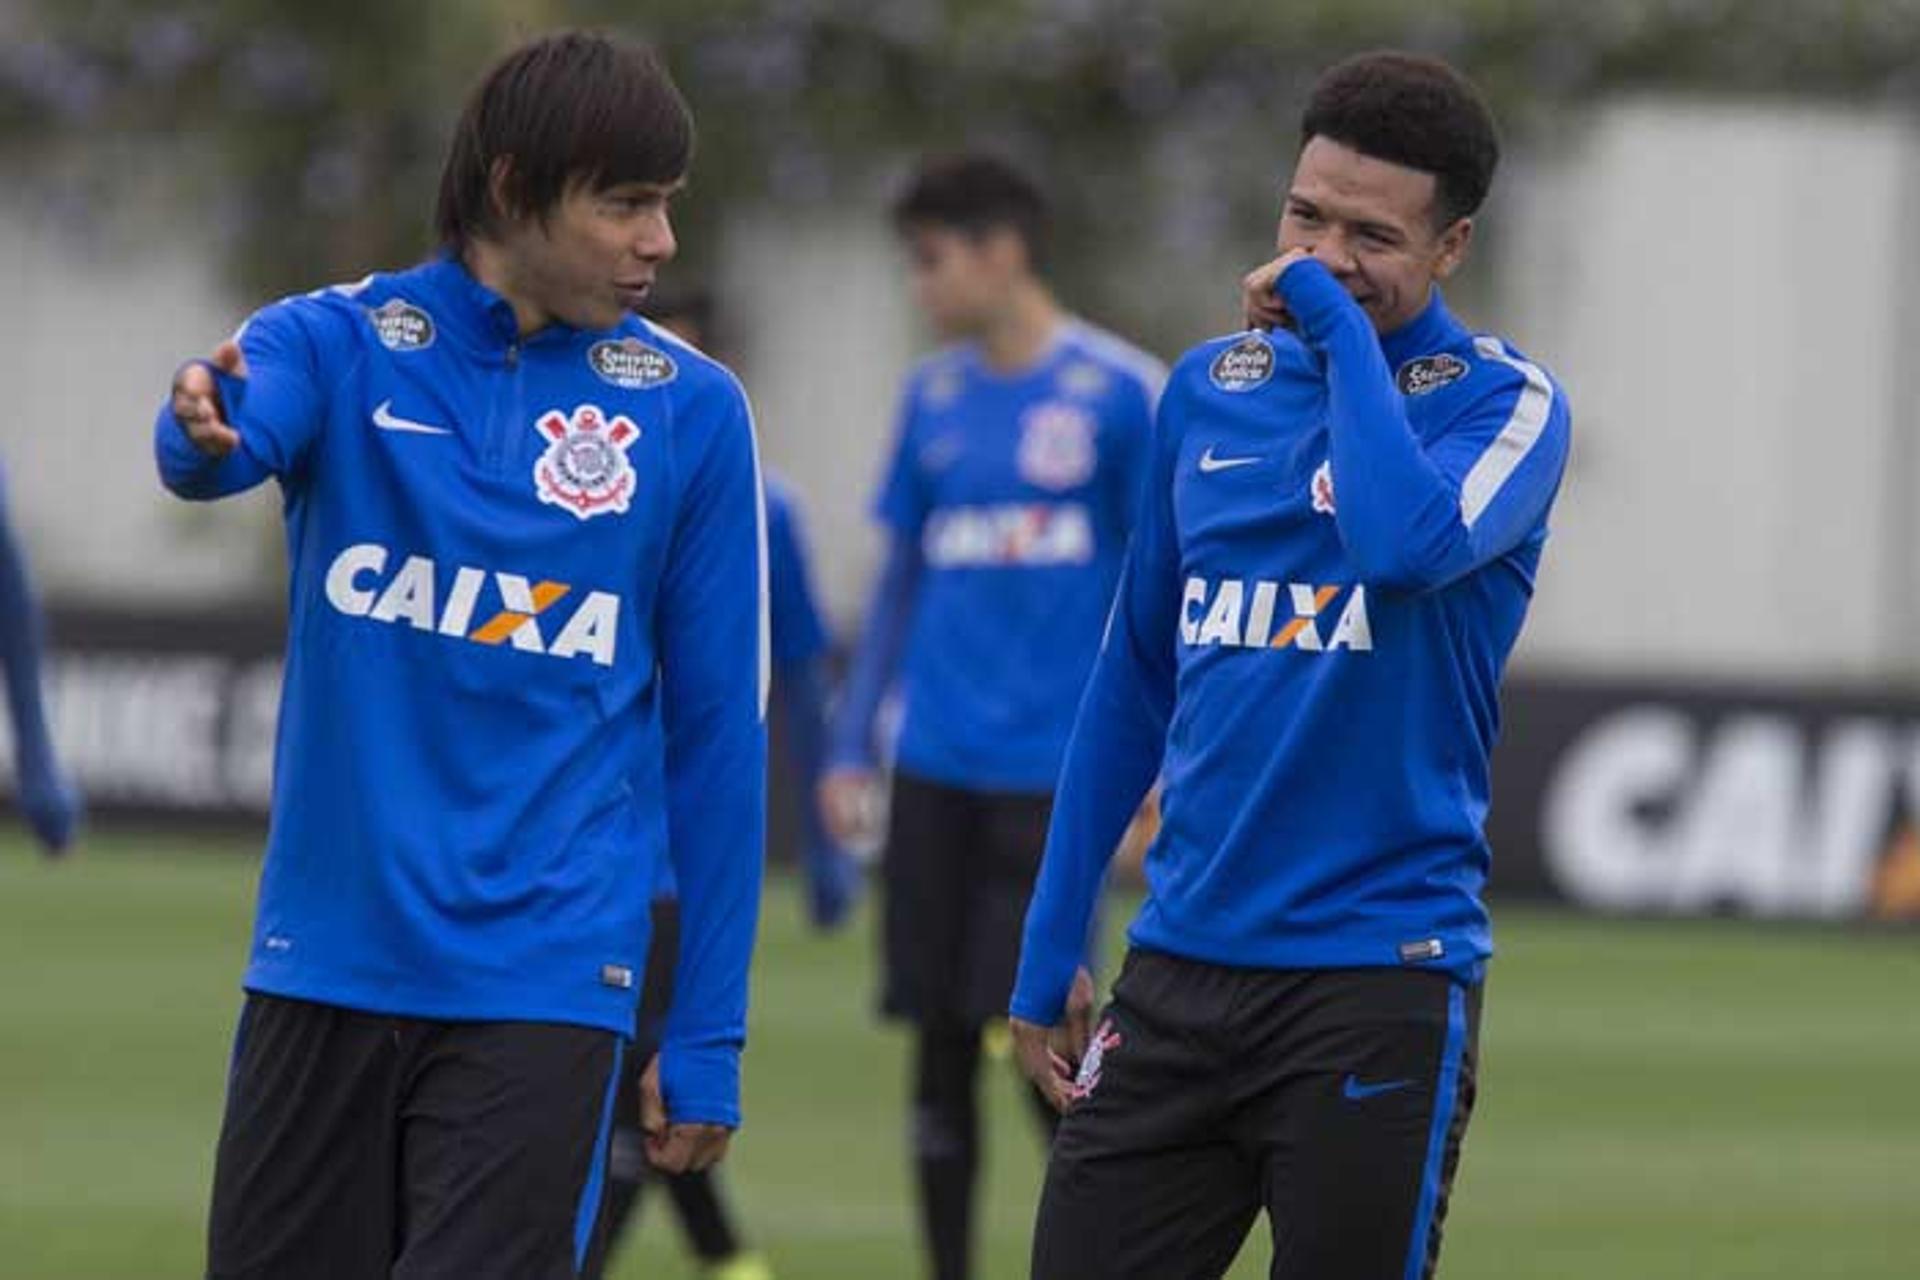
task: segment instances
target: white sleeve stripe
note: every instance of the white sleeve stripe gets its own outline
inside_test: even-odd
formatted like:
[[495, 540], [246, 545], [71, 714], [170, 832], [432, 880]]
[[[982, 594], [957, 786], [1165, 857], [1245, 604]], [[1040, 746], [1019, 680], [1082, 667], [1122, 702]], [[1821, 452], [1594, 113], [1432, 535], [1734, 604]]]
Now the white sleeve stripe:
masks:
[[764, 724], [768, 713], [771, 679], [769, 549], [764, 482], [752, 409], [749, 402], [746, 407], [749, 442], [753, 465], [757, 563], [757, 693], [759, 718]]
[[1168, 376], [1168, 367], [1154, 355], [1139, 348], [1110, 332], [1077, 317], [1068, 321], [1071, 335], [1076, 338], [1095, 355], [1121, 367], [1121, 371], [1142, 385], [1150, 402], [1156, 402]]
[[1471, 530], [1539, 439], [1549, 419], [1554, 392], [1546, 376], [1537, 366], [1512, 356], [1497, 338], [1475, 337], [1475, 350], [1483, 357], [1505, 364], [1522, 374], [1527, 382], [1517, 398], [1509, 419], [1466, 475], [1461, 490], [1460, 506], [1463, 523]]

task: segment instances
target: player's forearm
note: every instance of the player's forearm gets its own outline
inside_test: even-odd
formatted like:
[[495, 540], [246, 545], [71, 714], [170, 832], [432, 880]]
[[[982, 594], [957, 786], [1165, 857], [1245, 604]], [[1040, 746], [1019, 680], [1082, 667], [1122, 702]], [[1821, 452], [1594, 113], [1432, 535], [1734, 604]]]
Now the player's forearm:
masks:
[[739, 1125], [739, 1057], [745, 1039], [749, 968], [760, 900], [764, 842], [764, 733], [757, 724], [744, 726], [735, 715], [731, 731], [701, 732], [690, 743], [684, 734], [669, 756], [669, 841], [680, 899], [681, 937], [675, 996], [663, 1037], [662, 1080], [674, 1121]]
[[44, 625], [38, 602], [34, 595], [21, 551], [0, 509], [0, 663], [4, 664], [8, 700], [14, 735], [16, 759], [23, 786], [31, 787], [51, 781], [57, 771], [43, 704], [41, 678]]
[[1369, 319], [1320, 262], [1304, 259], [1282, 273], [1278, 287], [1306, 342], [1326, 359], [1329, 396], [1329, 429], [1336, 523], [1343, 542], [1367, 582], [1394, 589], [1422, 590], [1450, 580], [1472, 562], [1472, 550], [1461, 518], [1458, 490], [1424, 452], [1409, 423], [1401, 397]]
[[764, 518], [750, 419], [736, 388], [733, 397], [709, 408], [715, 419], [688, 482], [661, 596], [660, 641], [669, 849], [681, 904], [681, 936], [675, 995], [662, 1038], [661, 1074], [669, 1115], [675, 1122], [738, 1125], [739, 1054], [745, 1038], [748, 971], [755, 934], [764, 856], [766, 745], [765, 717], [770, 648], [763, 558]]
[[[786, 753], [802, 795], [812, 796], [827, 764], [827, 682], [822, 658], [813, 658], [783, 666], [777, 674], [774, 687], [780, 697], [784, 713]], [[819, 804], [798, 805], [805, 852], [810, 861], [817, 855], [831, 850], [833, 842], [826, 829]]]
[[1020, 964], [1010, 1009], [1014, 1017], [1047, 1026], [1059, 1020], [1077, 967], [1083, 964], [1091, 920], [1112, 855], [1155, 778], [1164, 742], [1164, 723], [1147, 714], [1137, 690], [1117, 688], [1118, 679], [1103, 681], [1097, 670], [1080, 712], [1056, 794], [1046, 850], [1026, 919]]
[[876, 756], [872, 730], [879, 706], [893, 680], [909, 625], [921, 569], [917, 546], [905, 537], [893, 538], [851, 666], [829, 743], [829, 765], [852, 767], [871, 767]]
[[1175, 667], [1162, 642], [1175, 626], [1177, 604], [1170, 589], [1178, 564], [1169, 563], [1157, 528], [1148, 526], [1134, 543], [1109, 632], [1082, 700], [1056, 792], [1045, 855], [1026, 919], [1019, 973], [1010, 1009], [1014, 1016], [1047, 1026], [1058, 1020], [1084, 953], [1091, 920], [1109, 861], [1158, 772], [1174, 698]]

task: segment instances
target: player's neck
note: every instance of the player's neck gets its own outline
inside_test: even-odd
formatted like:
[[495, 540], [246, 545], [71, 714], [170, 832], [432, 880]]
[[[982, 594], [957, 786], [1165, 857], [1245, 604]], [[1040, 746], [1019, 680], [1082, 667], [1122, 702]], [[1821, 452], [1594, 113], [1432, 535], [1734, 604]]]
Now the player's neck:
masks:
[[1059, 327], [1064, 321], [1064, 312], [1047, 288], [1036, 281], [1018, 285], [1007, 306], [1000, 311], [978, 336], [982, 357], [989, 368], [999, 373], [1016, 373], [1032, 366], [1044, 357], [1054, 344]]
[[523, 337], [551, 324], [556, 319], [517, 286], [512, 257], [506, 248], [492, 241], [476, 237], [468, 242], [461, 254], [462, 262], [477, 281], [507, 301], [513, 312], [519, 333]]

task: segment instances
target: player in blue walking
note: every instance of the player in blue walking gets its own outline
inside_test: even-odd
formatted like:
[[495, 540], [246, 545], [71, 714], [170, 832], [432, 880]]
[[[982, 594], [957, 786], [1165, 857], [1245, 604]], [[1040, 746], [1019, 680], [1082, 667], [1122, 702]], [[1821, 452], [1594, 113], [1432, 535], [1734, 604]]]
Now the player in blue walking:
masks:
[[893, 212], [911, 253], [917, 301], [949, 345], [912, 371], [901, 404], [896, 447], [874, 508], [889, 537], [887, 557], [838, 716], [822, 800], [839, 832], [857, 829], [880, 757], [875, 711], [896, 680], [902, 706], [883, 863], [884, 1012], [916, 1024], [912, 1130], [926, 1251], [936, 1280], [960, 1280], [969, 1273], [973, 1190], [978, 1160], [977, 1078], [983, 1027], [1003, 1016], [1012, 984], [1022, 916], [1042, 849], [1051, 795], [1077, 701], [1094, 657], [1138, 501], [1153, 409], [1165, 372], [1154, 358], [1064, 312], [1046, 283], [1047, 209], [1035, 184], [993, 157], [965, 155], [931, 161], [912, 179]]
[[15, 804], [44, 852], [55, 857], [67, 850], [83, 815], [78, 789], [69, 781], [58, 764], [46, 719], [41, 676], [45, 626], [23, 552], [8, 516], [4, 485], [0, 485], [0, 665], [4, 667], [16, 779]]
[[[1463, 261], [1498, 159], [1494, 125], [1476, 89], [1443, 62], [1384, 52], [1338, 64], [1313, 89], [1278, 229], [1280, 256], [1245, 279], [1252, 330], [1201, 345], [1177, 363], [1160, 408], [1146, 496], [1109, 631], [1074, 732], [1026, 934], [1012, 1013], [1021, 1062], [1064, 1111], [1038, 1216], [1032, 1273], [1039, 1280], [1200, 1280], [1224, 1273], [1261, 1208], [1271, 1219], [1275, 1280], [1424, 1280], [1436, 1266], [1448, 1190], [1473, 1100], [1480, 987], [1491, 945], [1482, 893], [1490, 856], [1483, 832], [1500, 676], [1524, 619], [1570, 439], [1567, 402], [1548, 374], [1501, 339], [1472, 332], [1448, 311], [1438, 288]], [[1163, 827], [1146, 860], [1149, 890], [1109, 1006], [1089, 1039], [1076, 1044], [1057, 1029], [1108, 850], [1156, 774], [1163, 780]]]
[[763, 857], [765, 708], [769, 663], [760, 486], [749, 405], [730, 372], [632, 315], [675, 248], [668, 205], [685, 180], [694, 136], [685, 102], [650, 49], [597, 36], [561, 33], [515, 50], [486, 74], [456, 126], [437, 205], [443, 253], [423, 266], [289, 299], [255, 314], [216, 364], [183, 369], [154, 437], [162, 478], [179, 496], [212, 500], [276, 479], [284, 500], [291, 569], [289, 638], [268, 850], [214, 1181], [208, 1271], [212, 1277], [574, 1277], [598, 1221], [614, 1088], [634, 1025], [652, 890], [668, 860], [681, 902], [676, 991], [646, 1076], [649, 1159], [670, 1172], [713, 1165], [739, 1123], [738, 1068]]

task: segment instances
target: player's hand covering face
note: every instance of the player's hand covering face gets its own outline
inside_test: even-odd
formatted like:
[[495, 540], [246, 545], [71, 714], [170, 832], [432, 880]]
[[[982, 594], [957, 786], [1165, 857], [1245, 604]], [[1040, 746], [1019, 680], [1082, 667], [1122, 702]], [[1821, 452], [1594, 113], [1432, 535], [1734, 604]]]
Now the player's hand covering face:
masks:
[[1288, 322], [1271, 289], [1293, 250], [1308, 253], [1323, 262], [1384, 334], [1411, 321], [1426, 307], [1433, 285], [1450, 277], [1464, 259], [1472, 234], [1473, 220], [1463, 217], [1444, 227], [1435, 226], [1437, 181], [1432, 174], [1371, 157], [1324, 137], [1315, 137], [1303, 148], [1282, 208], [1277, 237], [1280, 256], [1243, 279], [1247, 317], [1253, 327], [1283, 326]]
[[[193, 361], [181, 368], [172, 385], [172, 412], [193, 445], [206, 457], [220, 458], [230, 455], [240, 442], [240, 435], [227, 421], [227, 409], [222, 403], [215, 377], [204, 362]], [[219, 344], [211, 358], [211, 363], [223, 373], [244, 378], [247, 374], [245, 362], [237, 344], [230, 340]]]
[[665, 184], [630, 182], [596, 190], [582, 183], [573, 184], [546, 216], [512, 221], [497, 238], [505, 253], [510, 295], [517, 305], [533, 309], [538, 314], [521, 316], [523, 327], [536, 328], [551, 320], [590, 331], [611, 328], [642, 304], [659, 268], [678, 251], [670, 217], [670, 201], [684, 188], [684, 181]]

